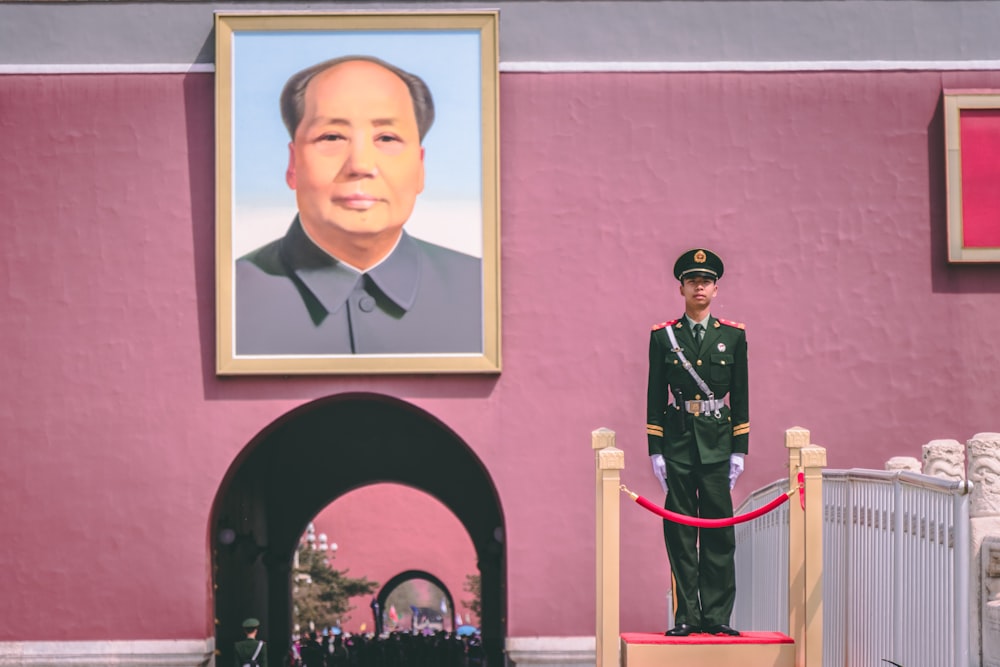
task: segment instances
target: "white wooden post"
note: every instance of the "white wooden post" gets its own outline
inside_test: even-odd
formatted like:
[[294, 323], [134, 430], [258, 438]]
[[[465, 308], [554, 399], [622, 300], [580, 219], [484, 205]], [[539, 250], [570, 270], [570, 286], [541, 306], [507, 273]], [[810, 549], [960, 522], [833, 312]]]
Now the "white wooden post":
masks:
[[596, 661], [596, 667], [618, 667], [620, 646], [619, 611], [620, 526], [620, 472], [624, 467], [624, 451], [615, 448], [615, 432], [602, 427], [592, 432], [592, 447], [596, 452]]
[[826, 463], [826, 449], [820, 446], [810, 445], [801, 449], [801, 465], [804, 472], [806, 505], [804, 521], [805, 529], [805, 564], [803, 598], [805, 633], [805, 667], [822, 667], [823, 659], [823, 508], [822, 473]]

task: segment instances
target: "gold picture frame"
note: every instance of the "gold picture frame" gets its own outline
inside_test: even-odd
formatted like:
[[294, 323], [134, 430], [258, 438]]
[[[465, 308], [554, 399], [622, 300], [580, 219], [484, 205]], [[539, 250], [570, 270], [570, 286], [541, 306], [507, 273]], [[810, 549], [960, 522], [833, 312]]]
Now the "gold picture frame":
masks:
[[[216, 63], [216, 372], [220, 375], [283, 374], [500, 373], [500, 335], [498, 51], [498, 11], [486, 11], [286, 12], [216, 12], [215, 17]], [[388, 75], [392, 92], [375, 99], [372, 70]], [[396, 115], [378, 106], [408, 98], [406, 110]], [[310, 135], [317, 122], [337, 129]]]
[[944, 105], [946, 159], [948, 260], [952, 263], [980, 263], [1000, 261], [1000, 162], [997, 158], [1000, 153], [1000, 90], [944, 90]]

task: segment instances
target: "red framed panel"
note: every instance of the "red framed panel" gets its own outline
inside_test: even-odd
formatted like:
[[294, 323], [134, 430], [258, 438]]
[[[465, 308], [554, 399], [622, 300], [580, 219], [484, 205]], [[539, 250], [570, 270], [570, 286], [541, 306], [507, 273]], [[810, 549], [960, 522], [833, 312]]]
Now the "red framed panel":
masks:
[[949, 262], [1000, 262], [1000, 90], [944, 90], [946, 159], [948, 246]]

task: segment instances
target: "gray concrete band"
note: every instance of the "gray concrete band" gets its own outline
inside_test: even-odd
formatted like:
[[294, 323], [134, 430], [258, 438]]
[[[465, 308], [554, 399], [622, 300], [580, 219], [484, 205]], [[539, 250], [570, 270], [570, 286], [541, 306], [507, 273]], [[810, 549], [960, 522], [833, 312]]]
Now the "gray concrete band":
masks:
[[213, 2], [0, 2], [0, 62], [6, 66], [28, 65], [210, 65], [214, 60], [213, 13], [217, 11], [328, 11], [431, 10], [500, 8], [500, 60], [517, 70], [517, 63], [565, 63], [870, 62], [935, 62], [1000, 61], [1000, 0], [686, 0], [610, 1], [555, 0], [546, 2], [516, 1], [487, 4], [470, 2], [310, 2], [229, 3]]

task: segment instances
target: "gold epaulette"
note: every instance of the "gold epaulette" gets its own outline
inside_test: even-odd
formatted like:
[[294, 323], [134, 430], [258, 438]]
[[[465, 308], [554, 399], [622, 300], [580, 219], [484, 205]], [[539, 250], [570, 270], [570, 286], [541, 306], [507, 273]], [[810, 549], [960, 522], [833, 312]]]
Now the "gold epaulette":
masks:
[[718, 318], [718, 321], [723, 324], [729, 326], [743, 330], [745, 330], [746, 327], [744, 323], [736, 322], [728, 320], [722, 318]]
[[653, 331], [665, 328], [673, 325], [679, 321], [679, 318], [674, 320], [666, 321], [652, 326]]

